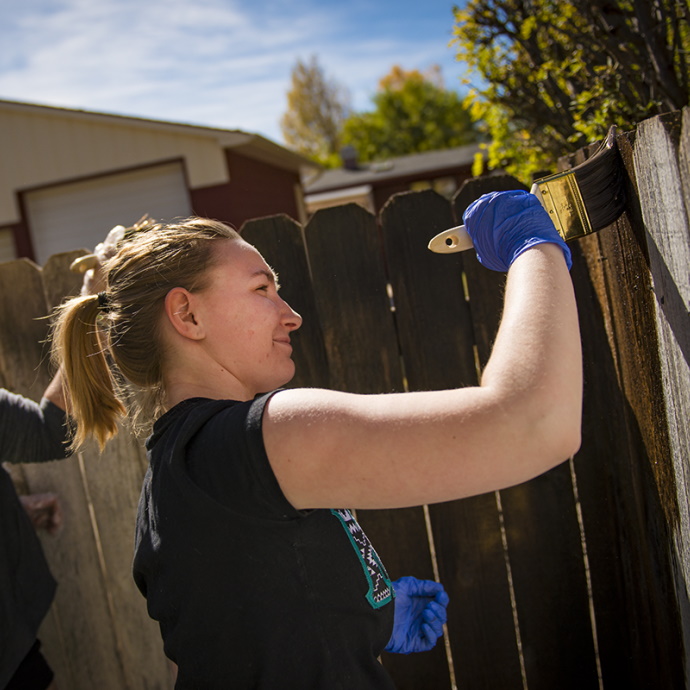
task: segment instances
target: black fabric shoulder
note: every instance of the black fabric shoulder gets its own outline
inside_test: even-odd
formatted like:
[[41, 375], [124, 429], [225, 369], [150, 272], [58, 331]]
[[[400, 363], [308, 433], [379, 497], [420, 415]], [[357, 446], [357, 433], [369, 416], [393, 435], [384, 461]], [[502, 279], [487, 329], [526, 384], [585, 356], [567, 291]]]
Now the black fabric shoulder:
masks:
[[229, 688], [307, 688], [315, 690], [393, 690], [393, 683], [377, 658], [390, 638], [395, 614], [389, 579], [370, 541], [348, 511], [315, 510], [303, 517], [287, 502], [272, 471], [263, 444], [262, 421], [270, 393], [247, 402], [192, 400], [162, 420], [148, 450], [151, 464], [145, 478], [138, 511], [133, 569], [136, 584], [146, 597], [148, 614], [159, 622], [167, 656], [178, 665], [176, 688], [222, 690]]
[[[293, 507], [285, 497], [272, 469], [264, 447], [262, 429], [263, 411], [274, 391], [246, 402], [205, 400], [189, 401], [181, 409], [173, 408], [155, 431], [152, 441], [155, 447], [159, 436], [167, 448], [171, 458], [175, 458], [173, 472], [183, 482], [188, 481], [216, 504], [234, 512], [260, 519], [287, 520], [299, 518], [304, 514]], [[170, 454], [168, 436], [175, 436], [175, 451]]]

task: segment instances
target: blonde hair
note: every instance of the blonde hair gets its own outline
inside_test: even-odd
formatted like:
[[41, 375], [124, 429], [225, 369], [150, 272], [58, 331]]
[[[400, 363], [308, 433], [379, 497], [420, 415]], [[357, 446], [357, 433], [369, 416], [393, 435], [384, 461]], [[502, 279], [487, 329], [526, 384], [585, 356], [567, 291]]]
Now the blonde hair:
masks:
[[71, 448], [77, 452], [90, 437], [95, 438], [102, 450], [108, 440], [117, 433], [118, 421], [127, 414], [134, 430], [140, 432], [163, 411], [164, 392], [162, 383], [163, 351], [159, 333], [165, 297], [173, 287], [183, 287], [191, 292], [205, 289], [208, 270], [214, 263], [213, 241], [239, 238], [239, 234], [231, 227], [219, 221], [193, 217], [169, 223], [145, 222], [127, 232], [118, 252], [103, 267], [107, 287], [99, 294], [73, 298], [56, 308], [52, 339], [52, 356], [55, 364], [61, 366], [72, 417], [76, 425]]

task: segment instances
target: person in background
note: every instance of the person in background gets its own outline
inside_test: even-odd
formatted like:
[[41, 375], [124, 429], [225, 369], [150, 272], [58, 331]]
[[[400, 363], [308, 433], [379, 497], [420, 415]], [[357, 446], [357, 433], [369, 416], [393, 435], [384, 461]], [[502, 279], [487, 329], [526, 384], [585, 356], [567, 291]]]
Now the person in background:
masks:
[[[10, 475], [0, 466], [0, 690], [58, 690], [53, 672], [41, 652], [37, 631], [53, 600], [57, 584], [50, 571], [35, 531], [39, 528], [54, 536], [62, 526], [62, 516], [58, 497], [53, 492], [18, 496]], [[39, 403], [0, 388], [0, 463], [35, 463], [68, 457], [71, 430], [66, 412], [67, 408], [61, 372], [59, 368]], [[80, 295], [88, 295], [100, 288], [100, 275], [96, 266], [85, 272]], [[96, 257], [102, 261], [112, 254], [114, 247], [101, 242], [96, 248]]]
[[149, 463], [138, 511], [133, 572], [151, 616], [159, 622], [167, 656], [179, 666], [176, 688], [304, 688], [381, 690], [394, 687], [378, 656], [386, 647], [405, 652], [408, 634], [414, 646], [436, 636], [434, 625], [445, 618], [443, 591], [427, 593], [417, 603], [415, 587], [396, 587], [350, 509], [396, 508], [446, 501], [504, 488], [531, 479], [570, 457], [579, 448], [582, 399], [582, 364], [576, 306], [569, 274], [570, 252], [534, 195], [516, 191], [485, 195], [468, 207], [463, 220], [483, 265], [508, 273], [501, 326], [478, 386], [443, 391], [366, 395], [318, 389], [282, 389], [294, 374], [291, 339], [302, 318], [282, 300], [276, 275], [257, 250], [222, 222], [194, 218], [140, 229], [105, 266], [106, 288], [96, 296], [75, 298], [60, 308], [53, 337], [54, 359], [63, 367], [76, 424], [73, 450], [92, 437], [105, 445], [132, 398], [120, 385], [128, 381], [139, 393], [134, 422], [143, 414], [155, 421], [147, 446]]
[[[37, 631], [51, 604], [56, 590], [56, 582], [51, 574], [35, 531], [35, 526], [53, 533], [60, 527], [61, 520], [57, 498], [53, 493], [18, 497], [10, 475], [0, 466], [0, 687], [4, 690], [56, 690], [52, 671], [41, 653]], [[58, 372], [46, 389], [40, 404], [0, 388], [0, 463], [43, 462], [67, 457], [68, 432], [61, 376]]]

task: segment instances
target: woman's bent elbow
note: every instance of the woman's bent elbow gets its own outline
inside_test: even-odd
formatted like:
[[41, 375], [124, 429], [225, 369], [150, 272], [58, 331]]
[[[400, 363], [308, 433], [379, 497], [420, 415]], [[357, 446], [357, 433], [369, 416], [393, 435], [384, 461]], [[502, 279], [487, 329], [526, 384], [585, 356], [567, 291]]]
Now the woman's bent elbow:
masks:
[[540, 463], [547, 470], [564, 462], [575, 455], [581, 447], [581, 415], [569, 415], [565, 417], [561, 416], [554, 418], [544, 418], [532, 431], [532, 439], [536, 456], [541, 458]]
[[582, 440], [581, 431], [581, 419], [567, 421], [561, 424], [554, 438], [553, 451], [555, 457], [561, 458], [561, 461], [567, 460], [576, 454], [580, 449]]
[[580, 426], [578, 425], [564, 442], [565, 456], [569, 458], [575, 455], [580, 450], [582, 439]]

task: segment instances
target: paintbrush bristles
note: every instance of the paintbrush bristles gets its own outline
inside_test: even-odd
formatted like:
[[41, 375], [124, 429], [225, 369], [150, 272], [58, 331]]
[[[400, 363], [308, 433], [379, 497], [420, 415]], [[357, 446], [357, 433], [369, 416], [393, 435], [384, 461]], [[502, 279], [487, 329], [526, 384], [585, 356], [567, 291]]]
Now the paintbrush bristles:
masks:
[[606, 138], [599, 150], [591, 157], [583, 163], [572, 169], [582, 197], [591, 226], [593, 231], [597, 231], [611, 224], [620, 217], [625, 208], [625, 184], [623, 163], [617, 147], [614, 126], [610, 129]]

